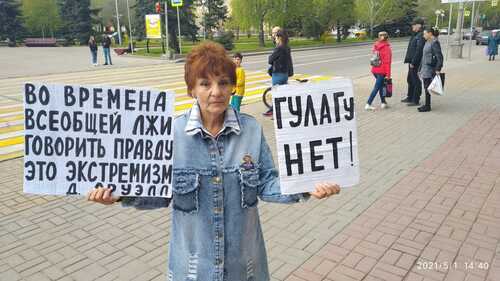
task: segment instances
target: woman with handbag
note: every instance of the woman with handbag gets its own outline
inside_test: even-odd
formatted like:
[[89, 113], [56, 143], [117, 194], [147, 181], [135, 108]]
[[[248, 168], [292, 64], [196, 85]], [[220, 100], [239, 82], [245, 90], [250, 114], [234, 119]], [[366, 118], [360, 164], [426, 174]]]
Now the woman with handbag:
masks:
[[425, 91], [425, 104], [417, 109], [420, 112], [426, 112], [431, 111], [431, 96], [428, 89], [432, 81], [436, 75], [440, 75], [440, 72], [443, 66], [443, 56], [439, 40], [438, 39], [439, 34], [439, 30], [435, 28], [426, 28], [423, 34], [426, 41], [423, 51], [421, 67], [420, 68], [419, 75], [423, 82]]
[[386, 80], [390, 79], [391, 75], [392, 53], [391, 47], [389, 41], [389, 37], [387, 32], [379, 32], [377, 41], [373, 47], [373, 56], [370, 61], [372, 68], [372, 72], [375, 78], [375, 84], [373, 89], [369, 97], [366, 105], [364, 110], [375, 110], [375, 107], [372, 106], [372, 103], [378, 92], [381, 99], [381, 109], [384, 109], [388, 107], [385, 98], [384, 89], [386, 84]]

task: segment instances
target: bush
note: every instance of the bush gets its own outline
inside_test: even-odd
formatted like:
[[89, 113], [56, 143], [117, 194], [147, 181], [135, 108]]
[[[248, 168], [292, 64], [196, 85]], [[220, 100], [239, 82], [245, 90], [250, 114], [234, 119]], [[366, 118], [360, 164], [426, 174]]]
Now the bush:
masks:
[[233, 49], [234, 49], [234, 33], [230, 31], [226, 32], [221, 32], [219, 38], [218, 36], [215, 40], [216, 42], [222, 44], [225, 49], [229, 51]]
[[318, 20], [309, 17], [305, 19], [303, 29], [304, 27], [304, 35], [309, 38], [313, 38], [317, 40], [320, 39], [323, 29], [322, 31], [321, 25]]

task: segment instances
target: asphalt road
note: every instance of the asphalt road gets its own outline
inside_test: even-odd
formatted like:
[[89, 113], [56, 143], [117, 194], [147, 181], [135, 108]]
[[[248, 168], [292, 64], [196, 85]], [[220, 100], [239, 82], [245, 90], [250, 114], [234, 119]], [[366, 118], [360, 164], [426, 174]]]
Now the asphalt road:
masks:
[[[124, 67], [137, 67], [158, 64], [168, 64], [166, 60], [126, 56], [117, 56], [113, 54], [113, 66], [100, 66], [96, 68], [90, 65], [90, 54], [87, 47], [25, 48], [6, 48], [0, 48], [0, 78], [27, 77], [41, 75], [86, 71], [97, 69]], [[295, 73], [304, 73], [316, 75], [320, 74], [350, 77], [354, 78], [369, 74], [369, 61], [371, 46], [357, 46], [304, 51], [292, 51]], [[245, 69], [266, 71], [268, 54], [245, 57], [243, 64]], [[395, 64], [402, 60], [407, 42], [397, 42], [393, 44], [394, 60]], [[102, 64], [101, 48], [99, 49], [99, 59]]]
[[[304, 51], [292, 51], [293, 60], [295, 73], [304, 73], [316, 75], [341, 76], [355, 78], [369, 75], [370, 66], [369, 65], [369, 60], [371, 56], [371, 45], [358, 46], [335, 48]], [[244, 68], [251, 70], [267, 70], [267, 55], [260, 55], [244, 58]], [[407, 42], [397, 42], [392, 44], [393, 50], [393, 65], [401, 64], [406, 50]]]

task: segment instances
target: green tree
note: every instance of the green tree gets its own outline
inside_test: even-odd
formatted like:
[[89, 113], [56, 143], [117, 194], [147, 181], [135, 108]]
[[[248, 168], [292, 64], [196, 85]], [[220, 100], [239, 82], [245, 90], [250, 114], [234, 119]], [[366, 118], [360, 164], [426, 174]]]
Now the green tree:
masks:
[[333, 12], [333, 20], [337, 29], [337, 41], [339, 42], [343, 39], [347, 38], [349, 28], [354, 24], [356, 20], [355, 15], [355, 5], [354, 1], [350, 0], [336, 0], [334, 6], [335, 8]]
[[211, 38], [214, 30], [218, 30], [222, 27], [224, 23], [228, 18], [228, 9], [226, 5], [224, 0], [197, 0], [197, 4], [203, 12], [202, 18], [203, 22], [204, 28], [206, 28], [207, 35]]
[[231, 3], [231, 7], [234, 15], [234, 19], [241, 27], [245, 27], [247, 29], [252, 28], [256, 28], [259, 32], [259, 46], [264, 47], [265, 45], [264, 26], [266, 22], [267, 17], [272, 10], [280, 6], [281, 0], [232, 0]]
[[20, 5], [17, 1], [13, 0], [5, 0], [0, 2], [0, 39], [8, 38], [14, 44], [23, 30], [22, 20], [21, 16]]
[[395, 19], [401, 18], [404, 14], [405, 11], [398, 9], [398, 0], [356, 0], [355, 4], [356, 4], [355, 10], [358, 18], [361, 22], [368, 25], [370, 30], [370, 37], [374, 38], [373, 37], [373, 29], [376, 25]]
[[480, 14], [484, 15], [483, 19], [481, 20], [480, 21], [483, 27], [487, 29], [499, 28], [500, 24], [500, 4], [495, 7], [491, 7], [491, 3], [486, 2], [481, 4], [485, 4], [480, 7]]
[[63, 25], [62, 29], [62, 33], [65, 38], [70, 41], [77, 40], [81, 44], [86, 44], [89, 38], [92, 33], [92, 29], [90, 5], [90, 0], [59, 0], [59, 9]]
[[28, 32], [32, 35], [37, 36], [41, 35], [43, 37], [49, 36], [54, 37], [58, 31], [61, 25], [61, 21], [56, 0], [23, 0], [22, 3], [22, 7], [24, 18], [25, 25]]

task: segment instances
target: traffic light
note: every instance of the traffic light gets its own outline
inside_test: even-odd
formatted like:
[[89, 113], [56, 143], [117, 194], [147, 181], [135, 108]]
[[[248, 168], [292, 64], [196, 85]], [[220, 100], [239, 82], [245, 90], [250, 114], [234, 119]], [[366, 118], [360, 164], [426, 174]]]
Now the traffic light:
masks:
[[156, 2], [155, 5], [155, 9], [157, 13], [161, 13], [161, 6], [160, 2]]

